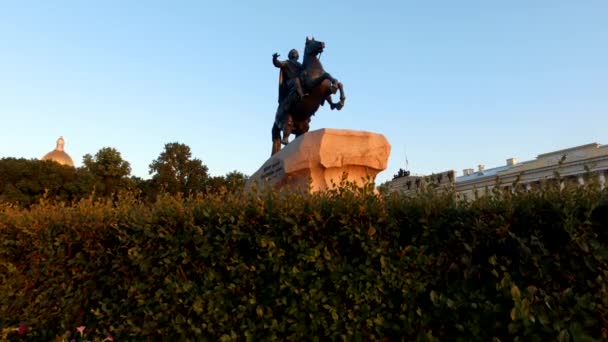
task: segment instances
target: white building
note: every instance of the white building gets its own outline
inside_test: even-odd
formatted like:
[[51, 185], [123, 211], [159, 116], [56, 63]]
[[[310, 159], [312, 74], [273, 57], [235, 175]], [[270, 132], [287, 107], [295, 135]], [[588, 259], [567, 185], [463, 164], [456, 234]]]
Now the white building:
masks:
[[579, 146], [538, 155], [534, 160], [519, 162], [514, 158], [507, 159], [505, 165], [486, 169], [483, 165], [479, 165], [477, 169], [465, 169], [461, 176], [455, 177], [455, 171], [449, 171], [427, 176], [407, 176], [394, 179], [388, 183], [389, 191], [400, 191], [406, 193], [414, 193], [425, 187], [432, 186], [440, 190], [447, 187], [452, 187], [465, 198], [472, 198], [476, 195], [481, 195], [499, 185], [503, 191], [511, 191], [513, 186], [517, 184], [529, 190], [539, 187], [543, 182], [555, 180], [558, 175], [563, 181], [582, 185], [586, 181], [596, 181], [604, 189], [608, 175], [608, 145], [602, 145], [595, 143]]

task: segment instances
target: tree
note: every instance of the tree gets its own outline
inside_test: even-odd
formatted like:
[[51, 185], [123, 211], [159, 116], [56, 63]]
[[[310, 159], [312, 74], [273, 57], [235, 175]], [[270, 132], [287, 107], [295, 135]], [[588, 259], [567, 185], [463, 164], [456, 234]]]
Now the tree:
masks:
[[151, 179], [143, 179], [139, 177], [135, 176], [131, 176], [129, 179], [129, 189], [133, 190], [138, 194], [139, 198], [152, 201], [154, 200], [157, 194], [154, 190], [154, 185]]
[[248, 178], [246, 175], [238, 171], [235, 170], [230, 172], [224, 176], [219, 176], [209, 177], [206, 184], [206, 192], [211, 193], [240, 192], [243, 191], [244, 186]]
[[90, 194], [93, 187], [93, 180], [90, 174], [84, 170], [62, 165], [53, 161], [31, 160], [11, 158], [2, 158], [0, 162], [0, 201], [28, 206], [36, 202], [44, 195], [49, 199], [53, 200], [70, 201], [77, 200]]
[[97, 152], [94, 157], [87, 153], [83, 158], [84, 168], [90, 172], [98, 178], [101, 193], [105, 195], [109, 195], [117, 191], [127, 178], [131, 171], [130, 163], [122, 159], [120, 152], [113, 148], [108, 147], [104, 147]]
[[156, 186], [161, 188], [170, 193], [176, 193], [180, 192], [186, 194], [204, 191], [205, 185], [208, 178], [208, 170], [207, 166], [203, 165], [201, 160], [192, 157], [190, 147], [184, 144], [175, 142], [165, 144], [164, 150], [157, 159], [152, 162], [149, 167], [153, 182]]
[[246, 175], [238, 171], [234, 170], [234, 171], [228, 173], [225, 177], [225, 184], [227, 192], [235, 192], [242, 191], [248, 178]]

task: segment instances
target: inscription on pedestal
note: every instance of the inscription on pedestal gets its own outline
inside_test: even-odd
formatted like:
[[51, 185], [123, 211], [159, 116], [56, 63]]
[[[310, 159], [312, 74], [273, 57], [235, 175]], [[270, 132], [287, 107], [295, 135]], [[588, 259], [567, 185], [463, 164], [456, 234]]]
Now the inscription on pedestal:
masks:
[[263, 167], [262, 172], [261, 178], [268, 182], [272, 183], [279, 180], [284, 176], [284, 172], [283, 161], [279, 159], [275, 159], [277, 160], [273, 160], [272, 164]]

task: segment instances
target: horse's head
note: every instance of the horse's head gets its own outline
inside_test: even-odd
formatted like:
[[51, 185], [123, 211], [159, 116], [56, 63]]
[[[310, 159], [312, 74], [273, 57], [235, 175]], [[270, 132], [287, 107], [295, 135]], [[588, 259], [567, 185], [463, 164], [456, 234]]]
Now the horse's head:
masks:
[[305, 54], [308, 55], [315, 56], [323, 52], [324, 46], [325, 48], [325, 44], [324, 42], [315, 40], [313, 36], [310, 40], [307, 36], [305, 46]]

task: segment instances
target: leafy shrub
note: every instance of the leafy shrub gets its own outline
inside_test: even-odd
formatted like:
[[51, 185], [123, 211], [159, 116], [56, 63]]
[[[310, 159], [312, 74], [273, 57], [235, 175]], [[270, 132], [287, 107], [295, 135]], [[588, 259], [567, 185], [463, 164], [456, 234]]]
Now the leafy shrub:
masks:
[[29, 340], [50, 340], [77, 326], [85, 326], [90, 335], [103, 336], [109, 333], [121, 340], [191, 339], [196, 340], [301, 340], [305, 339], [360, 340], [432, 340], [463, 341], [478, 340], [525, 341], [606, 339], [608, 326], [608, 241], [606, 217], [608, 194], [592, 187], [514, 194], [497, 193], [467, 204], [452, 194], [424, 193], [412, 198], [394, 194], [378, 197], [369, 186], [361, 189], [347, 185], [323, 194], [306, 195], [278, 192], [257, 193], [245, 196], [230, 194], [189, 197], [162, 195], [153, 203], [145, 203], [126, 193], [114, 201], [86, 199], [72, 205], [42, 201], [28, 209], [4, 205], [0, 211], [0, 331], [26, 322]]

